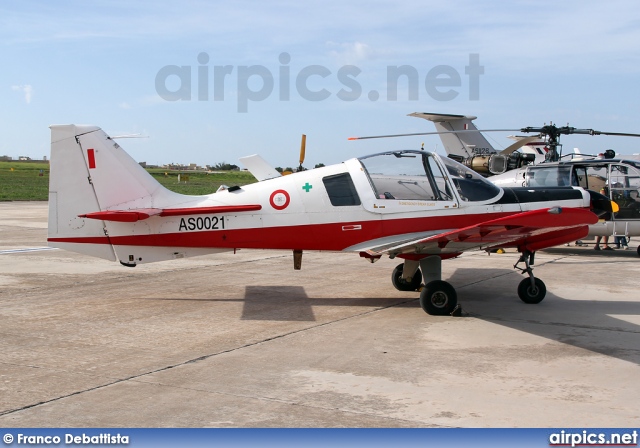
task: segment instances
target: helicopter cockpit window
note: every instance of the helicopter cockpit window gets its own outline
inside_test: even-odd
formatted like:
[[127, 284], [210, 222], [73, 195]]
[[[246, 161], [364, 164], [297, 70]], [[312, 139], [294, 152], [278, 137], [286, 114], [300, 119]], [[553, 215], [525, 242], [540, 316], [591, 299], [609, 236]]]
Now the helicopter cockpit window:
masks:
[[614, 215], [616, 219], [640, 219], [640, 201], [639, 197], [640, 189], [640, 170], [632, 166], [619, 164], [620, 165], [611, 165], [610, 170], [609, 181], [610, 195], [611, 199], [617, 203], [619, 207], [619, 211]]
[[589, 178], [587, 174], [587, 167], [583, 166], [574, 166], [571, 181], [572, 179], [572, 185], [581, 187], [587, 189], [589, 188]]
[[413, 200], [441, 200], [440, 190], [430, 166], [424, 159], [430, 157], [425, 153], [414, 151], [396, 151], [365, 157], [360, 159], [367, 172], [377, 198], [382, 199]]
[[532, 187], [548, 187], [571, 186], [571, 181], [570, 177], [571, 171], [571, 166], [565, 165], [555, 165], [553, 166], [546, 166], [530, 167], [527, 173], [527, 186]]

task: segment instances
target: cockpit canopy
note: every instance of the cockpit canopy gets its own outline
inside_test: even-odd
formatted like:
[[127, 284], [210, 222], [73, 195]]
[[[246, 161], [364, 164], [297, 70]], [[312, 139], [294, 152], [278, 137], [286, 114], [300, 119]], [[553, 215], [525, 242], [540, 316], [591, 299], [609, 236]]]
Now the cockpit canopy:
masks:
[[437, 154], [424, 151], [408, 150], [401, 150], [382, 153], [359, 158], [367, 173], [377, 198], [382, 199], [445, 201], [458, 201], [483, 202], [497, 198], [503, 191], [472, 170], [446, 157], [441, 157]]

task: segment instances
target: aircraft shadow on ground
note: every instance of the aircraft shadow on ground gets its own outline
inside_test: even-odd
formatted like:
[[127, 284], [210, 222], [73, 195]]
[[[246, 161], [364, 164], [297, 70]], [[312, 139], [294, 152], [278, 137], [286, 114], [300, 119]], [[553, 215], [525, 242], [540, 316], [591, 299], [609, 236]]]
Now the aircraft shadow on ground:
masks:
[[[504, 284], [496, 285], [498, 279], [514, 273], [510, 270], [463, 268], [455, 271], [448, 281], [458, 289], [458, 303], [463, 307], [463, 316], [468, 316], [542, 337], [547, 339], [627, 361], [640, 365], [640, 325], [624, 320], [624, 316], [640, 316], [640, 301], [582, 300], [570, 300], [554, 294], [552, 288], [547, 290], [547, 294], [542, 303], [535, 305], [525, 304], [519, 300], [516, 289], [523, 276], [512, 276], [513, 280], [505, 289]], [[483, 275], [488, 280], [469, 283], [469, 278], [477, 278]]]
[[399, 299], [358, 297], [354, 298], [319, 298], [309, 297], [303, 286], [246, 286], [243, 309], [241, 320], [270, 320], [293, 321], [317, 321], [313, 311], [314, 306], [331, 306], [385, 308], [397, 305], [408, 300], [403, 298]]
[[[523, 277], [515, 275], [513, 270], [499, 269], [459, 268], [448, 278], [444, 278], [458, 290], [458, 302], [463, 308], [462, 319], [472, 317], [569, 345], [605, 355], [640, 364], [640, 326], [611, 316], [640, 315], [640, 302], [622, 301], [599, 301], [571, 300], [555, 295], [552, 290], [548, 290], [545, 300], [539, 305], [526, 305], [517, 298], [517, 286]], [[415, 308], [417, 313], [423, 313], [419, 306], [418, 293], [400, 298], [385, 297], [325, 298], [309, 297], [303, 286], [246, 286], [244, 298], [156, 299], [150, 300], [166, 300], [214, 302], [238, 302], [243, 304], [241, 319], [260, 321], [317, 321], [313, 308], [319, 306], [364, 307], [379, 309], [401, 306]], [[509, 285], [505, 287], [505, 279]]]
[[245, 286], [245, 298], [213, 298], [189, 299], [177, 298], [173, 299], [167, 298], [154, 298], [150, 300], [190, 301], [205, 302], [237, 302], [243, 304], [241, 320], [268, 321], [306, 321], [313, 322], [317, 320], [312, 307], [321, 306], [364, 307], [376, 309], [387, 308], [404, 304], [412, 303], [419, 308], [418, 295], [399, 298], [379, 297], [343, 297], [323, 298], [309, 297], [303, 286], [281, 286]]

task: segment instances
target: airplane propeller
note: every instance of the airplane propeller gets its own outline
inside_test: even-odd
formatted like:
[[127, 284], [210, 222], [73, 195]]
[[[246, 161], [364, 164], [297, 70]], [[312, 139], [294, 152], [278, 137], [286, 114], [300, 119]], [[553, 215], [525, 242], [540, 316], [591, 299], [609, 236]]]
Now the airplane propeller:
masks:
[[[300, 152], [299, 161], [299, 165], [296, 170], [298, 172], [307, 170], [302, 165], [304, 162], [306, 150], [306, 135], [302, 133]], [[288, 175], [293, 173], [293, 171], [292, 171], [287, 170], [282, 172], [282, 175]]]
[[306, 135], [302, 134], [301, 140], [300, 155], [298, 171], [304, 171], [305, 169], [302, 164], [303, 164], [305, 158], [306, 144]]

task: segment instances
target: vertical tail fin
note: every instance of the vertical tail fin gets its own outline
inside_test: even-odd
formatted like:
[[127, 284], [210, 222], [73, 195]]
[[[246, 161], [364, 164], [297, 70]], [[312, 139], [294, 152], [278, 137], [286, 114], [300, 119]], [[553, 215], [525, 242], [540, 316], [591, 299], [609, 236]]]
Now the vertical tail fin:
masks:
[[50, 245], [114, 261], [117, 259], [114, 249], [109, 240], [106, 225], [103, 221], [79, 218], [79, 215], [111, 209], [149, 208], [175, 194], [165, 189], [115, 143], [106, 133], [96, 126], [62, 125], [50, 126], [51, 132], [51, 163], [49, 194], [49, 225], [48, 240]]
[[472, 122], [477, 116], [469, 116], [445, 114], [417, 113], [408, 114], [411, 116], [425, 119], [434, 122], [437, 132], [450, 131], [477, 131], [475, 132], [445, 133], [439, 135], [448, 155], [457, 155], [465, 158], [477, 155], [487, 155], [497, 153], [497, 152]]

